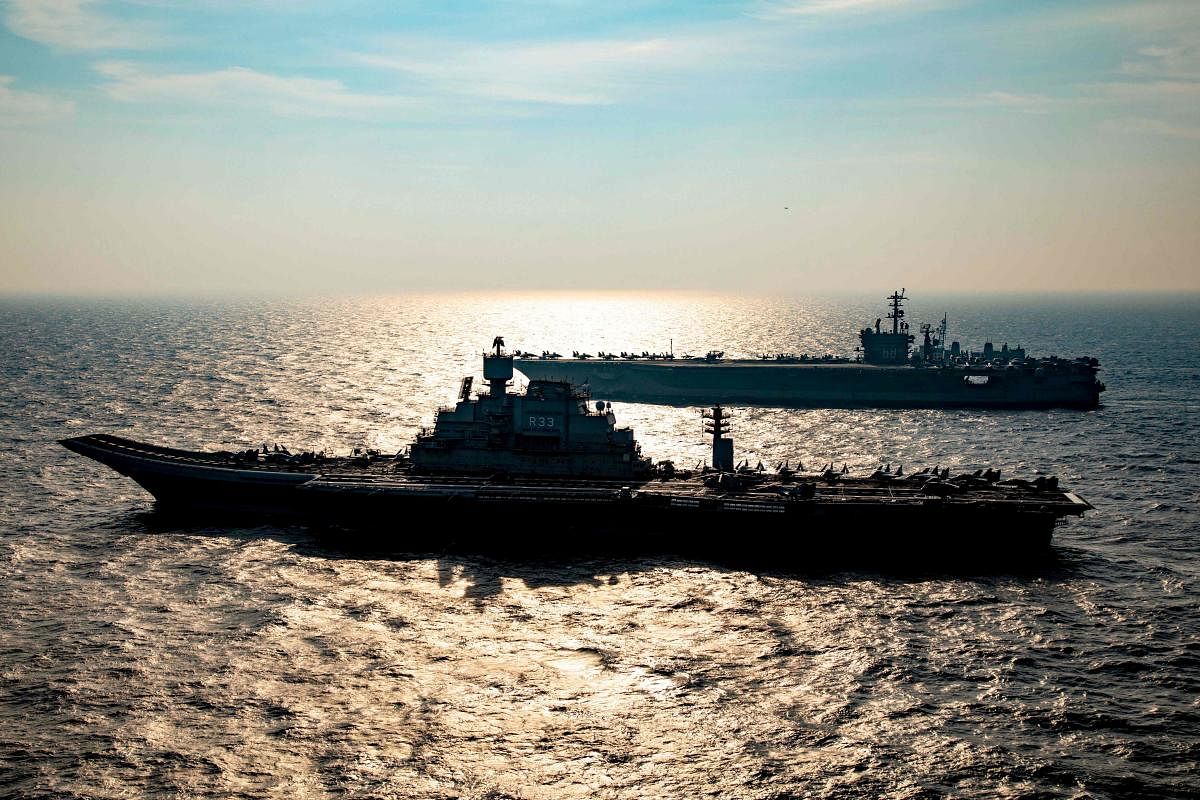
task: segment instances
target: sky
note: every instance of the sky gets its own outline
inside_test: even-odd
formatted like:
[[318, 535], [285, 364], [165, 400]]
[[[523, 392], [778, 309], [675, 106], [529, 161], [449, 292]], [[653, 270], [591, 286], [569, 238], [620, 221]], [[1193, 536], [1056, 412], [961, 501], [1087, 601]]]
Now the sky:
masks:
[[1051, 292], [1200, 291], [1200, 0], [863, 0], [406, 2], [402, 0], [0, 0], [0, 294], [370, 293], [438, 289], [688, 289], [790, 293], [853, 289]]

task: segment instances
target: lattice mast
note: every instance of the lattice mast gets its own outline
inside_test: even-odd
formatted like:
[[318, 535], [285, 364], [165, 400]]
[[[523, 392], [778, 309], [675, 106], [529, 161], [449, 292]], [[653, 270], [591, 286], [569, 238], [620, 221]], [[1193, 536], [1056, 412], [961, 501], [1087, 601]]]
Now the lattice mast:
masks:
[[734, 471], [733, 439], [727, 437], [729, 430], [729, 417], [719, 404], [702, 413], [705, 434], [713, 437], [712, 446], [712, 467], [719, 471]]

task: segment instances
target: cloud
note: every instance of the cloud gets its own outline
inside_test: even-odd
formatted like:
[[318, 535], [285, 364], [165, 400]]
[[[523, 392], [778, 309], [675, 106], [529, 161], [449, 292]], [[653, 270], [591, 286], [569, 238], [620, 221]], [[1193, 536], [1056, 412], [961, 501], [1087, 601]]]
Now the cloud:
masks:
[[992, 91], [963, 99], [957, 104], [961, 107], [982, 108], [992, 108], [1025, 113], [1047, 113], [1063, 105], [1068, 101], [1039, 94], [1020, 94], [1003, 91]]
[[43, 44], [70, 50], [147, 49], [167, 43], [167, 39], [158, 28], [144, 22], [115, 19], [99, 10], [100, 3], [95, 0], [9, 0], [5, 23], [17, 35]]
[[1200, 44], [1176, 42], [1168, 46], [1158, 45], [1141, 48], [1138, 52], [1140, 59], [1123, 62], [1121, 70], [1124, 74], [1140, 77], [1181, 80], [1200, 80]]
[[1200, 126], [1191, 126], [1174, 124], [1165, 120], [1145, 118], [1124, 118], [1104, 121], [1101, 126], [1103, 130], [1122, 133], [1147, 134], [1196, 141], [1200, 141]]
[[796, 16], [813, 17], [870, 13], [877, 12], [912, 10], [920, 10], [947, 5], [950, 0], [793, 0], [785, 3], [773, 3], [768, 6], [768, 13], [772, 16]]
[[457, 43], [394, 40], [385, 52], [355, 54], [354, 59], [359, 63], [401, 72], [442, 92], [516, 102], [564, 105], [608, 105], [670, 73], [702, 67], [725, 57], [746, 52], [746, 41], [738, 36], [683, 36], [618, 40], [583, 40], [474, 46]]
[[58, 120], [73, 115], [75, 106], [73, 102], [61, 100], [48, 95], [30, 92], [16, 91], [8, 87], [14, 82], [13, 76], [0, 75], [0, 125], [17, 125], [36, 124]]
[[1112, 82], [1091, 85], [1085, 88], [1111, 99], [1126, 101], [1164, 101], [1170, 103], [1187, 102], [1192, 98], [1200, 98], [1200, 81], [1171, 80]]
[[[1082, 90], [1107, 101], [1137, 107], [1138, 126], [1145, 132], [1155, 128], [1164, 135], [1178, 135], [1194, 130], [1188, 125], [1168, 125], [1161, 118], [1194, 117], [1200, 106], [1200, 3], [1147, 3], [1103, 10], [1101, 20], [1136, 32], [1139, 43], [1134, 54], [1121, 63], [1113, 80], [1085, 85]], [[1163, 125], [1176, 132], [1168, 133]]]
[[1184, 28], [1200, 24], [1200, 5], [1193, 0], [1143, 0], [1139, 2], [1131, 2], [1100, 4], [1083, 4], [1081, 12], [1069, 12], [1066, 18], [1081, 22], [1096, 22], [1118, 26], [1127, 30], [1135, 30], [1145, 33], [1174, 33]]
[[1083, 100], [1076, 98], [1066, 98], [1033, 93], [1016, 93], [998, 90], [964, 96], [912, 98], [880, 101], [878, 104], [886, 106], [901, 106], [911, 108], [944, 109], [969, 109], [996, 110], [1032, 114], [1044, 114], [1082, 104]]
[[194, 73], [153, 73], [129, 62], [109, 61], [94, 65], [95, 69], [111, 81], [103, 87], [110, 97], [121, 102], [138, 103], [184, 103], [196, 105], [263, 109], [275, 115], [293, 117], [364, 117], [411, 105], [411, 100], [401, 96], [355, 93], [336, 80], [281, 76], [241, 67]]

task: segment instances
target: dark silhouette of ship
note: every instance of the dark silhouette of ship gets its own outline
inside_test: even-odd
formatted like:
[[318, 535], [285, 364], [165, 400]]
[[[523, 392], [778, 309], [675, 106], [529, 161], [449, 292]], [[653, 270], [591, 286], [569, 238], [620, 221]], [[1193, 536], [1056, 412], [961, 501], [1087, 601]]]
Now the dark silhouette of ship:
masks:
[[726, 359], [724, 351], [711, 351], [702, 357], [677, 357], [672, 353], [574, 353], [570, 359], [555, 353], [518, 353], [516, 368], [531, 380], [557, 379], [588, 385], [594, 394], [616, 400], [687, 405], [720, 403], [792, 407], [991, 408], [995, 409], [1096, 408], [1105, 386], [1096, 378], [1100, 363], [1094, 358], [1029, 357], [1024, 348], [995, 347], [988, 341], [980, 352], [966, 351], [956, 341], [946, 345], [946, 317], [937, 328], [921, 325], [922, 342], [917, 346], [903, 309], [904, 289], [889, 295], [888, 329], [881, 318], [859, 332], [861, 355], [857, 358], [776, 353], [745, 359]]
[[162, 511], [215, 511], [247, 516], [283, 514], [353, 529], [370, 528], [379, 540], [397, 549], [464, 544], [500, 547], [619, 546], [685, 552], [697, 549], [757, 556], [776, 554], [807, 558], [833, 551], [935, 555], [984, 553], [995, 558], [1046, 548], [1056, 522], [1092, 507], [1051, 478], [1004, 480], [992, 469], [955, 475], [939, 467], [906, 471], [888, 464], [862, 477], [829, 463], [816, 470], [784, 462], [773, 469], [736, 462], [727, 413], [718, 405], [705, 413], [705, 428], [713, 439], [711, 463], [690, 471], [644, 457], [630, 429], [617, 426], [611, 403], [593, 402], [585, 389], [560, 380], [533, 379], [524, 393], [509, 392], [515, 362], [498, 337], [482, 361], [487, 390], [474, 395], [471, 377], [464, 378], [456, 405], [438, 410], [434, 427], [419, 434], [408, 450], [389, 457], [369, 450], [340, 458], [276, 447], [217, 453], [168, 448], [101, 433], [65, 439], [62, 444], [131, 478], [153, 495]]

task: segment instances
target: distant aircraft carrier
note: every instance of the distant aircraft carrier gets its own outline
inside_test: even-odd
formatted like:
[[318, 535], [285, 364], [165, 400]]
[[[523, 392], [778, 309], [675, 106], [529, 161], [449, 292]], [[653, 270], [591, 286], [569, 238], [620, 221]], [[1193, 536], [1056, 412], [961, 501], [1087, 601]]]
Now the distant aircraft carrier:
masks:
[[956, 341], [946, 348], [946, 318], [938, 328], [921, 325], [922, 343], [916, 347], [903, 310], [904, 289], [889, 295], [891, 331], [882, 328], [883, 319], [860, 331], [861, 358], [774, 353], [748, 359], [726, 359], [722, 351], [712, 351], [702, 357], [677, 357], [672, 353], [574, 353], [570, 359], [551, 352], [537, 354], [517, 352], [516, 368], [531, 380], [564, 380], [589, 387], [594, 396], [615, 400], [679, 405], [740, 404], [788, 407], [989, 408], [995, 409], [1096, 408], [1105, 386], [1096, 378], [1100, 363], [1094, 358], [1028, 357], [1024, 349], [986, 344], [981, 352], [967, 352]]

